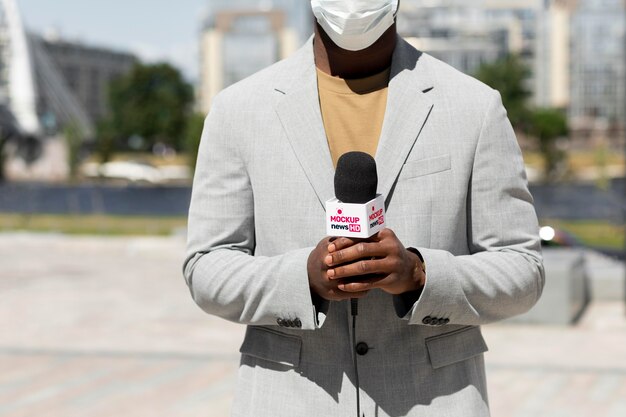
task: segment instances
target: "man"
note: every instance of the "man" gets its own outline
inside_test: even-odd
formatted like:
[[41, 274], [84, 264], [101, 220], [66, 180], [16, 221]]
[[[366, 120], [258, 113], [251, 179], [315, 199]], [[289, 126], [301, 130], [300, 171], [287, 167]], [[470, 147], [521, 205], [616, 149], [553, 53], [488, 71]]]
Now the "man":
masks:
[[[223, 91], [214, 101], [203, 131], [189, 217], [188, 251], [183, 271], [194, 300], [204, 311], [247, 326], [233, 412], [234, 416], [353, 416], [359, 399], [364, 416], [484, 416], [489, 415], [483, 358], [486, 348], [479, 326], [527, 311], [538, 300], [544, 284], [536, 217], [528, 191], [521, 154], [497, 92], [410, 46], [396, 34], [397, 0], [311, 0], [317, 23], [315, 37], [293, 56]], [[359, 149], [375, 155], [379, 176], [379, 192], [387, 197], [386, 230], [366, 241], [325, 238], [324, 202], [333, 197], [333, 164], [343, 152]], [[361, 298], [353, 346], [350, 298]]]

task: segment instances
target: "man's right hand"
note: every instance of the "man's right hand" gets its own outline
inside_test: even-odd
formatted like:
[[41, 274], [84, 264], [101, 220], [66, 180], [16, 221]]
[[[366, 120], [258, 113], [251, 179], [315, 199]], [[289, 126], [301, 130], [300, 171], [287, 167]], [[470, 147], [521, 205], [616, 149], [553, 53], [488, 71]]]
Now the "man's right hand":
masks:
[[307, 264], [308, 279], [311, 292], [328, 301], [338, 301], [355, 298], [363, 298], [369, 291], [357, 292], [345, 292], [338, 289], [338, 285], [344, 282], [341, 280], [335, 280], [329, 279], [327, 272], [329, 268], [325, 262], [325, 258], [329, 255], [328, 247], [334, 238], [327, 237], [320, 241], [316, 247], [309, 256]]

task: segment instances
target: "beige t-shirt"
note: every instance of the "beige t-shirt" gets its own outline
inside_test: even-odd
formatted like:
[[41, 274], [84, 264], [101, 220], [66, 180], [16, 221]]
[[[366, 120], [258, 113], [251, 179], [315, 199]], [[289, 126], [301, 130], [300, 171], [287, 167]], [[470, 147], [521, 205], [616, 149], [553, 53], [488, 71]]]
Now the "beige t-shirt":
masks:
[[335, 167], [340, 156], [347, 152], [354, 151], [361, 151], [369, 154], [374, 157], [376, 152], [383, 124], [386, 109], [390, 69], [366, 78], [354, 80], [347, 80], [331, 76], [317, 69], [318, 86], [321, 110], [327, 138], [333, 162]]

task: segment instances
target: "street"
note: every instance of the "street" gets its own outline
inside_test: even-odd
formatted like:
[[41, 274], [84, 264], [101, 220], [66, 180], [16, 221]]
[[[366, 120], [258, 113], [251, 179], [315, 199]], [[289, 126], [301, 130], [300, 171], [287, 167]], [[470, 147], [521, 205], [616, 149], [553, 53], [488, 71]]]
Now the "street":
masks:
[[[168, 238], [140, 237], [72, 237], [60, 235], [4, 233], [0, 237], [0, 416], [76, 417], [122, 416], [143, 417], [227, 417], [229, 413], [244, 328], [207, 315], [196, 306], [190, 296], [181, 273], [184, 240], [181, 236]], [[485, 326], [483, 330], [489, 349], [486, 358], [492, 415], [507, 417], [622, 417], [626, 415], [626, 316], [622, 302], [593, 303], [580, 322], [574, 327], [529, 326], [502, 324]]]

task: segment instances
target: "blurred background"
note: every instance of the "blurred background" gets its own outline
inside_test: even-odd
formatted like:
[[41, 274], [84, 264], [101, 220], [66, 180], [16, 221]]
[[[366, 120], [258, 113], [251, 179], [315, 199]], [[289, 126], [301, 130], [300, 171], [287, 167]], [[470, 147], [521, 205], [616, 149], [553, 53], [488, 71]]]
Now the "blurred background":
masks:
[[[244, 328], [205, 315], [193, 303], [182, 276], [186, 221], [197, 149], [205, 115], [218, 91], [295, 52], [313, 31], [309, 0], [135, 0], [131, 2], [60, 0], [0, 0], [0, 416], [228, 416]], [[411, 44], [500, 90], [524, 153], [526, 168], [540, 221], [548, 278], [542, 301], [527, 315], [485, 327], [490, 398], [494, 416], [626, 416], [626, 287], [624, 223], [626, 208], [626, 10], [624, 0], [401, 0], [398, 30]]]

